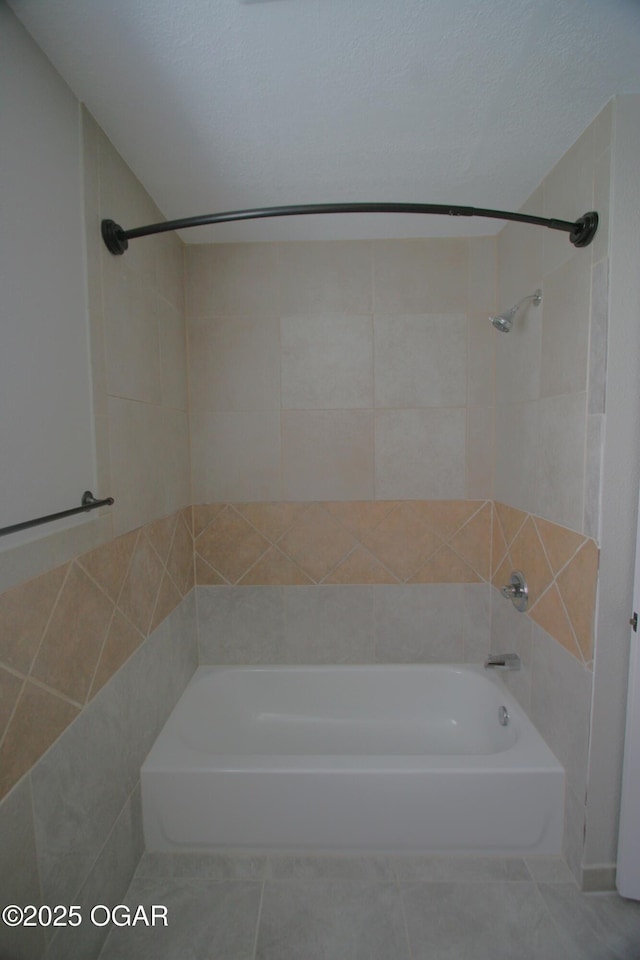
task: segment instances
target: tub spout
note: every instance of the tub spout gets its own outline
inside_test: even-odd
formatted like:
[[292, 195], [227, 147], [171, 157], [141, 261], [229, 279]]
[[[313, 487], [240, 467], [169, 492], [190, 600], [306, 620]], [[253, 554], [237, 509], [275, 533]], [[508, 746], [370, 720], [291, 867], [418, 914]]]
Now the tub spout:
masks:
[[521, 670], [521, 662], [519, 656], [513, 653], [508, 654], [489, 654], [484, 664], [485, 668], [497, 668], [505, 670]]

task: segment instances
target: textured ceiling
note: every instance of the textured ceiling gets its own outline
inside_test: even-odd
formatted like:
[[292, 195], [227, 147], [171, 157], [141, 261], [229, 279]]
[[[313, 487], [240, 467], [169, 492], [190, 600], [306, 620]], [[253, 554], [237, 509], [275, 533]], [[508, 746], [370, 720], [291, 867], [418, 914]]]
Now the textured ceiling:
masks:
[[[517, 209], [608, 100], [618, 92], [640, 92], [640, 1], [632, 0], [11, 0], [10, 6], [102, 126], [168, 218], [257, 206], [303, 203], [381, 201], [430, 202]], [[187, 241], [467, 235], [496, 232], [500, 221], [370, 214], [264, 220], [203, 228], [183, 234]]]

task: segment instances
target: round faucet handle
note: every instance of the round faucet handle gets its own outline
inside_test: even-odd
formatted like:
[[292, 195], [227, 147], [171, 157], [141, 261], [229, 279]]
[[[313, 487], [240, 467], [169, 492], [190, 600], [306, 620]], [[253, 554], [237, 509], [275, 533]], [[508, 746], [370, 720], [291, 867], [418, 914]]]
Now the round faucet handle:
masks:
[[528, 603], [528, 589], [524, 575], [521, 571], [513, 571], [511, 575], [509, 583], [501, 588], [502, 595], [507, 599], [511, 600], [514, 606], [519, 612], [523, 612], [527, 609]]

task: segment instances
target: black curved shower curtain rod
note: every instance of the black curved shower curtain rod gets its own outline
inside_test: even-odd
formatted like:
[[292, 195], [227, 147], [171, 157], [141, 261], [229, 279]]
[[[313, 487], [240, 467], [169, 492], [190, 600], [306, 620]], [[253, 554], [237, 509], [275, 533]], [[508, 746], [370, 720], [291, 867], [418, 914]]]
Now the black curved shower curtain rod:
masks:
[[103, 239], [111, 254], [122, 255], [128, 247], [129, 240], [160, 233], [224, 222], [302, 215], [349, 213], [406, 213], [488, 218], [514, 221], [544, 226], [550, 229], [567, 232], [570, 240], [576, 247], [588, 246], [595, 235], [598, 225], [598, 214], [594, 211], [588, 212], [574, 222], [538, 217], [525, 214], [455, 205], [380, 202], [372, 203], [313, 204], [250, 209], [217, 213], [157, 223], [128, 230], [124, 230], [120, 225], [109, 219], [103, 220], [101, 227]]

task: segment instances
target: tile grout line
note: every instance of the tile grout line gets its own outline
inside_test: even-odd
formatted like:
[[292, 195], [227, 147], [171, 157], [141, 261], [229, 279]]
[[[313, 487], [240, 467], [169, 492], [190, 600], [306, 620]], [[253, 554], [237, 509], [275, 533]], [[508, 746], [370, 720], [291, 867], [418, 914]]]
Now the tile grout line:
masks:
[[399, 897], [405, 937], [407, 945], [408, 956], [408, 960], [413, 960], [413, 952], [409, 933], [408, 922], [402, 889], [402, 883], [398, 869], [397, 858], [391, 858], [391, 864], [395, 879], [395, 884]]
[[32, 671], [36, 663], [44, 641], [49, 629], [56, 609], [60, 601], [61, 596], [69, 578], [74, 563], [77, 562], [75, 558], [68, 562], [67, 570], [55, 599], [52, 605], [50, 613], [40, 639], [40, 641], [31, 661], [27, 674], [27, 678], [31, 678]]
[[[28, 679], [24, 677], [18, 677], [23, 681], [17, 696], [12, 710], [6, 723], [5, 728], [0, 737], [0, 749], [1, 749], [16, 713], [18, 705], [22, 697]], [[5, 795], [6, 797], [8, 794], [19, 781], [16, 781], [9, 789]], [[5, 797], [0, 797], [0, 804], [4, 798]]]
[[145, 642], [146, 637], [138, 627], [130, 621], [128, 617], [121, 611], [118, 605], [128, 576], [131, 570], [136, 550], [140, 541], [142, 527], [139, 527], [136, 536], [122, 581], [114, 602], [80, 563], [81, 568], [86, 574], [102, 591], [113, 604], [113, 610], [109, 622], [91, 678], [85, 702], [86, 706], [93, 698], [92, 693], [95, 680], [102, 658], [111, 629], [116, 616], [116, 612], [123, 616], [140, 635]]
[[[260, 926], [262, 915], [262, 910], [264, 897], [265, 887], [267, 879], [265, 875], [263, 875], [260, 898], [257, 917], [253, 949], [252, 954], [252, 960], [256, 960]], [[266, 872], [266, 863], [265, 865], [265, 874]]]
[[556, 920], [548, 906], [539, 888], [539, 881], [534, 879], [533, 882], [535, 889], [535, 896], [537, 897], [543, 908], [543, 913], [551, 922], [551, 926], [555, 931], [561, 944], [566, 945], [570, 944], [570, 939], [564, 930]]

